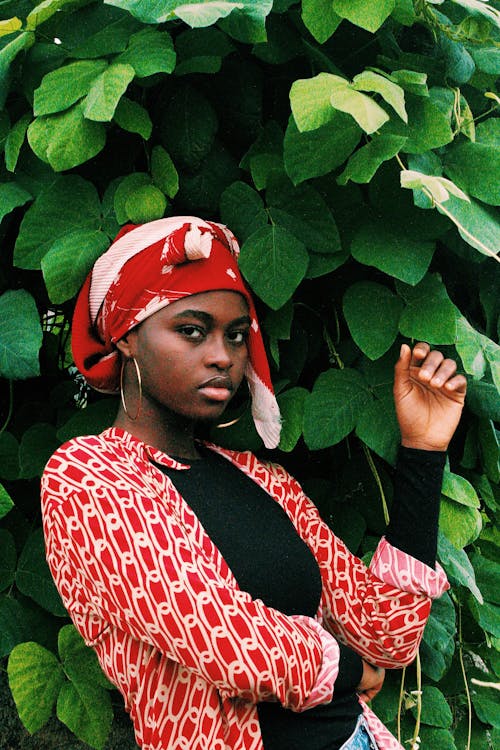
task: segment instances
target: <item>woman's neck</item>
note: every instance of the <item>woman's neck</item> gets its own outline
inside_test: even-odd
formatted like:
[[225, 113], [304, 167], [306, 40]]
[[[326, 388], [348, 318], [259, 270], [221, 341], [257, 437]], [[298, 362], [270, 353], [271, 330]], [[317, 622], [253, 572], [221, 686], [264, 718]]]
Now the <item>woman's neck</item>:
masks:
[[199, 457], [194, 438], [194, 425], [192, 421], [183, 419], [175, 415], [166, 415], [148, 414], [147, 408], [135, 419], [131, 419], [120, 406], [115, 420], [112, 426], [125, 430], [137, 438], [169, 455], [178, 456], [194, 459]]

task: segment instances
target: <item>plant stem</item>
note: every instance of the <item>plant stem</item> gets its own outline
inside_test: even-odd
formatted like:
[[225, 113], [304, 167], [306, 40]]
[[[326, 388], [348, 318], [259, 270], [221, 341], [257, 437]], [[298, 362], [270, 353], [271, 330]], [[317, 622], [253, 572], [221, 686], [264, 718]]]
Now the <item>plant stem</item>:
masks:
[[13, 382], [10, 378], [8, 382], [9, 384], [9, 407], [6, 419], [0, 429], [0, 434], [2, 434], [6, 429], [9, 423], [12, 416], [13, 410], [13, 400], [14, 402], [13, 393]]
[[390, 520], [390, 516], [388, 510], [386, 498], [382, 483], [378, 471], [374, 462], [370, 451], [366, 444], [362, 443], [364, 453], [373, 476], [376, 482], [379, 491], [383, 509], [385, 523], [388, 525]]
[[472, 726], [472, 704], [463, 657], [462, 626], [461, 605], [457, 602], [458, 618], [458, 631], [459, 659], [466, 692], [468, 709], [468, 733], [467, 742], [465, 750], [470, 750]]
[[416, 692], [417, 704], [417, 711], [416, 722], [413, 736], [409, 743], [411, 750], [418, 750], [420, 742], [419, 735], [421, 722], [422, 702], [422, 676], [420, 655], [417, 651], [416, 664], [417, 690], [413, 694]]
[[399, 697], [398, 705], [397, 722], [397, 738], [399, 743], [401, 744], [401, 717], [402, 707], [404, 695], [405, 679], [406, 675], [406, 667], [404, 667], [402, 671], [401, 683]]

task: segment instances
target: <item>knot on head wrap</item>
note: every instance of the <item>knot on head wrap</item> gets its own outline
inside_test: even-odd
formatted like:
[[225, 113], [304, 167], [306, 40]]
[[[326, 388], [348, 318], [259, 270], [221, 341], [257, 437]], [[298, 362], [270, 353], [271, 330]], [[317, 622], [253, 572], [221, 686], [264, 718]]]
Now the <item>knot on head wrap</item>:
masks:
[[91, 386], [99, 391], [113, 393], [119, 391], [120, 356], [115, 344], [135, 326], [169, 304], [190, 295], [219, 290], [237, 291], [244, 296], [248, 304], [251, 323], [248, 344], [249, 358], [245, 372], [252, 400], [252, 413], [257, 430], [267, 448], [277, 447], [280, 434], [280, 413], [273, 391], [267, 359], [253, 301], [237, 266], [238, 242], [226, 226], [194, 217], [172, 217], [137, 226], [130, 225], [123, 228], [109, 249], [96, 262], [78, 296], [72, 325], [72, 347], [75, 364]]

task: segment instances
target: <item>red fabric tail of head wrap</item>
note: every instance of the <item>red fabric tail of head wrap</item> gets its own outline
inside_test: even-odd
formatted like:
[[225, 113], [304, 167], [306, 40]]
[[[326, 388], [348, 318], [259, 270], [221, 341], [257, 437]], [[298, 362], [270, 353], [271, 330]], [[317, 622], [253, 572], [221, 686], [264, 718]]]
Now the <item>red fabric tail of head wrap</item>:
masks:
[[279, 409], [273, 391], [265, 349], [252, 298], [240, 273], [237, 263], [238, 244], [227, 227], [192, 217], [172, 217], [140, 226], [129, 225], [123, 228], [107, 252], [99, 258], [81, 290], [75, 308], [72, 331], [72, 346], [75, 363], [91, 387], [103, 392], [117, 392], [119, 388], [120, 356], [114, 344], [141, 322], [170, 303], [190, 295], [217, 290], [228, 290], [241, 293], [247, 301], [252, 322], [248, 341], [249, 357], [246, 374], [252, 398], [252, 412], [257, 430], [267, 447], [276, 447], [279, 441], [280, 427]]

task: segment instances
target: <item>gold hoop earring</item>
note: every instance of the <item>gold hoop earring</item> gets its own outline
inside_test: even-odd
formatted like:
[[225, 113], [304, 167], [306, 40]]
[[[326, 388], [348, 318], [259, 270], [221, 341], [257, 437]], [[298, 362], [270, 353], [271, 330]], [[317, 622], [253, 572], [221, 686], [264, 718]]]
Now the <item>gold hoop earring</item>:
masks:
[[[142, 382], [140, 370], [137, 362], [133, 356], [122, 361], [120, 375], [120, 394], [122, 406], [125, 413], [130, 420], [133, 421], [137, 420], [141, 412], [142, 406]], [[138, 385], [139, 403], [135, 416], [131, 415], [127, 408], [125, 398], [123, 384], [125, 366], [130, 360], [134, 363]]]
[[235, 424], [240, 420], [243, 415], [240, 415], [240, 416], [232, 420], [225, 423], [217, 424], [215, 426], [216, 428], [221, 429], [229, 427]]

